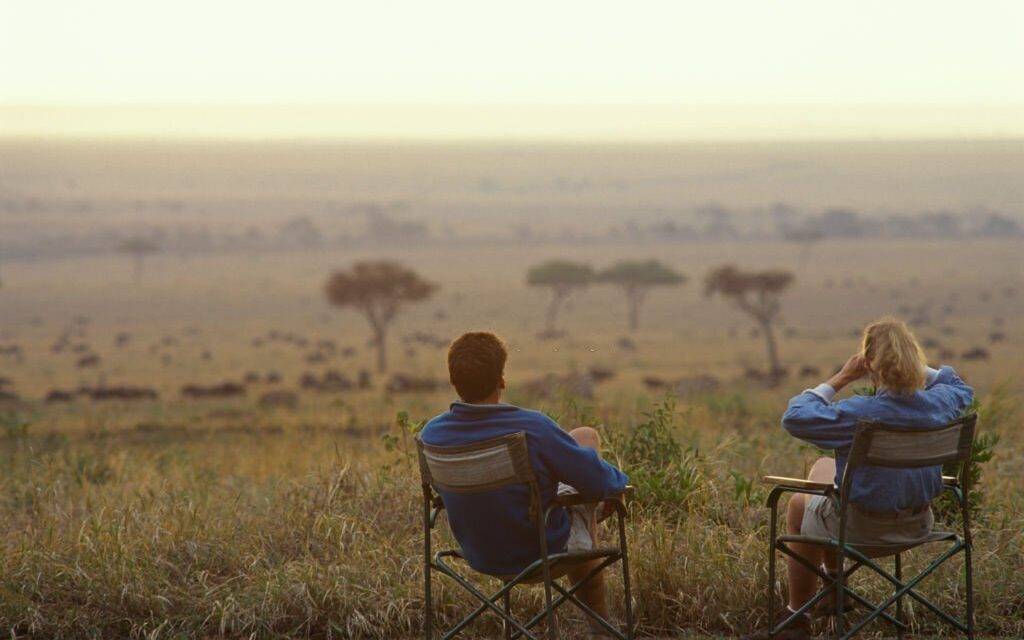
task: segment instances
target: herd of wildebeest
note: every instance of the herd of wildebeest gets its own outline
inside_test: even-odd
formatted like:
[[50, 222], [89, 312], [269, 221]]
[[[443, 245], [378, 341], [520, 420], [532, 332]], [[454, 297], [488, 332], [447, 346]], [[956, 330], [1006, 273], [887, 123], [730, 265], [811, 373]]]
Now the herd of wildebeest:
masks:
[[[259, 391], [259, 405], [293, 407], [298, 404], [298, 393], [284, 388], [286, 384], [283, 374], [273, 370], [263, 371], [250, 370], [233, 379], [210, 384], [187, 383], [181, 386], [179, 396], [186, 399], [246, 397], [253, 390]], [[303, 360], [310, 365], [321, 365], [335, 359], [352, 359], [356, 354], [356, 349], [350, 346], [339, 348], [335, 341], [328, 339], [310, 340], [294, 333], [273, 330], [250, 340], [251, 348], [258, 349], [273, 343], [290, 345], [305, 352]], [[161, 395], [157, 388], [150, 386], [126, 385], [112, 385], [101, 382], [94, 385], [83, 385], [76, 388], [53, 388], [41, 399], [48, 404], [71, 402], [79, 399], [100, 400], [156, 400]], [[88, 339], [89, 318], [77, 317], [63, 330], [50, 347], [51, 354], [71, 354], [74, 368], [101, 370], [104, 360], [96, 344]], [[360, 369], [351, 377], [334, 367], [319, 372], [311, 370], [302, 373], [296, 382], [297, 389], [313, 392], [332, 393], [373, 388], [374, 380], [368, 369]], [[440, 389], [440, 382], [431, 378], [423, 378], [395, 372], [386, 380], [385, 390], [394, 393]], [[166, 335], [147, 347], [147, 352], [165, 365], [172, 364], [176, 350], [185, 348], [176, 336]], [[24, 347], [17, 343], [0, 344], [0, 359], [8, 364], [7, 371], [15, 370], [29, 358]], [[0, 376], [0, 403], [12, 404], [24, 401], [14, 390], [15, 382], [10, 376]], [[420, 332], [404, 338], [407, 344], [428, 344], [436, 348], [445, 347], [448, 341]], [[130, 332], [118, 332], [113, 342], [112, 349], [125, 349], [134, 339]], [[212, 350], [204, 347], [198, 355], [201, 360], [208, 361], [214, 358]], [[199, 329], [186, 329], [187, 334], [198, 335]]]
[[[249, 348], [257, 350], [280, 345], [294, 350], [309, 367], [292, 382], [276, 370], [239, 372], [236, 378], [212, 384], [186, 383], [177, 391], [181, 399], [256, 397], [261, 408], [296, 408], [302, 392], [329, 394], [380, 388], [391, 394], [439, 391], [445, 388], [446, 380], [398, 372], [377, 379], [368, 369], [333, 364], [357, 358], [357, 347], [340, 345], [334, 339], [305, 337], [289, 331], [273, 330], [249, 339]], [[55, 337], [48, 350], [54, 355], [70, 355], [69, 366], [97, 372], [98, 383], [70, 388], [52, 388], [39, 399], [48, 404], [67, 403], [83, 399], [94, 401], [157, 400], [162, 393], [154, 386], [103, 383], [104, 354], [98, 344], [90, 338], [91, 319], [76, 316]], [[1007, 340], [1004, 317], [991, 316], [985, 343], [955, 352], [945, 341], [957, 332], [952, 320], [961, 297], [951, 292], [941, 304], [899, 305], [895, 311], [917, 328], [928, 354], [941, 362], [988, 360], [991, 346]], [[564, 392], [586, 398], [594, 396], [595, 387], [615, 377], [616, 371], [608, 367], [596, 366], [564, 373], [552, 373], [524, 382], [519, 390], [535, 398]], [[0, 375], [0, 405], [17, 405], [30, 401], [19, 396], [13, 376], [31, 355], [24, 346], [9, 339], [0, 343], [0, 361], [8, 375]], [[722, 383], [715, 375], [704, 373], [676, 379], [646, 375], [640, 380], [650, 392], [673, 391], [679, 395], [714, 392]], [[185, 348], [194, 349], [201, 340], [193, 340], [186, 345], [183, 338], [199, 338], [203, 330], [189, 326], [180, 337], [167, 334], [146, 346], [146, 354], [168, 367]], [[825, 373], [817, 366], [807, 364], [769, 376], [756, 368], [747, 368], [742, 377], [751, 384], [776, 382], [778, 375], [818, 380]], [[448, 339], [420, 330], [400, 337], [407, 356], [414, 356], [416, 348], [445, 349]], [[127, 349], [137, 338], [123, 330], [114, 335], [110, 350]], [[985, 303], [995, 295], [1010, 299], [1017, 292], [1009, 285], [997, 291], [979, 291], [978, 302]], [[614, 345], [623, 353], [637, 349], [634, 339], [622, 336]], [[212, 361], [215, 353], [207, 346], [198, 348], [199, 360]], [[823, 286], [857, 286], [850, 282], [826, 280]], [[782, 332], [787, 339], [797, 337], [798, 331], [790, 326]], [[730, 337], [738, 337], [739, 329], [729, 329]], [[41, 328], [43, 321], [36, 318], [31, 324]], [[751, 336], [757, 336], [758, 329], [751, 329]]]

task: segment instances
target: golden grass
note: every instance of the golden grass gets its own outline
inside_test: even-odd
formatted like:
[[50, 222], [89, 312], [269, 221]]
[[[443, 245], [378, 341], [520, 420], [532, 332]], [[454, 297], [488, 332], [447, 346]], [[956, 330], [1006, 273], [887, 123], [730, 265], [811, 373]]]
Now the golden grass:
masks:
[[[306, 417], [282, 414], [207, 430], [150, 427], [106, 432], [39, 433], [30, 425], [27, 434], [3, 440], [2, 518], [5, 524], [0, 565], [0, 618], [5, 628], [30, 637], [292, 637], [391, 638], [416, 636], [422, 605], [417, 472], [400, 437], [397, 450], [386, 451], [373, 435], [310, 428]], [[682, 633], [731, 634], [748, 630], [763, 621], [766, 521], [761, 485], [745, 494], [736, 478], [755, 479], [763, 472], [800, 473], [817, 454], [785, 438], [775, 427], [774, 394], [750, 391], [750, 401], [730, 404], [717, 396], [682, 402], [673, 415], [675, 439], [698, 452], [692, 462], [697, 481], [684, 504], [634, 502], [629, 525], [638, 616], [644, 632], [669, 636]], [[1024, 501], [1018, 488], [1024, 462], [1013, 416], [1003, 410], [987, 427], [1002, 432], [999, 454], [985, 469], [985, 502], [976, 544], [978, 623], [982, 633], [1011, 637], [1022, 635]], [[582, 405], [574, 401], [546, 404], [566, 424], [602, 417], [607, 435], [636, 426], [636, 404]], [[125, 422], [158, 412], [169, 426], [185, 420], [181, 406], [118, 406], [108, 410]], [[959, 572], [955, 563], [931, 580], [925, 591], [950, 606], [958, 595]], [[443, 620], [452, 622], [471, 605], [449, 584], [437, 592]], [[938, 630], [926, 612], [912, 608], [914, 625], [925, 632]], [[536, 605], [541, 596], [538, 590], [517, 595], [517, 607]], [[186, 411], [224, 409], [219, 403], [201, 402]], [[484, 625], [476, 630], [486, 638], [497, 627]], [[999, 400], [1005, 408], [1020, 401], [1012, 397]]]

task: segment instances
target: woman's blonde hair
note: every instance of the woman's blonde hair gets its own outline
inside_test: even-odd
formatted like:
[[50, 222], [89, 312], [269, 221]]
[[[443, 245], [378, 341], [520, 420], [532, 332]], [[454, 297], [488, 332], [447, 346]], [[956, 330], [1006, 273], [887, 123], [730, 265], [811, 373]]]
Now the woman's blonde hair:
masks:
[[897, 394], [911, 394], [925, 386], [927, 361], [924, 353], [913, 334], [905, 323], [893, 317], [886, 317], [869, 324], [864, 331], [862, 345], [862, 352], [868, 364], [874, 384]]

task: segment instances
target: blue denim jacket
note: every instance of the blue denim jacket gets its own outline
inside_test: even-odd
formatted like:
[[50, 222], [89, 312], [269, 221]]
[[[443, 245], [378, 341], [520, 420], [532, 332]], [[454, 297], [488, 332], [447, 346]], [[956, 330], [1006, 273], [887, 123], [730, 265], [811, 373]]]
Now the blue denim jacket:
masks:
[[[836, 451], [836, 484], [840, 484], [852, 443], [856, 424], [863, 419], [909, 429], [935, 428], [956, 419], [972, 404], [973, 392], [951, 367], [945, 366], [938, 370], [929, 369], [926, 388], [909, 395], [891, 394], [883, 389], [873, 396], [856, 396], [833, 403], [835, 390], [826, 383], [805, 391], [791, 399], [781, 424], [791, 435], [823, 449]], [[850, 497], [851, 502], [871, 511], [888, 512], [921, 507], [931, 502], [942, 490], [941, 468], [893, 469], [866, 466], [859, 469], [852, 482]]]

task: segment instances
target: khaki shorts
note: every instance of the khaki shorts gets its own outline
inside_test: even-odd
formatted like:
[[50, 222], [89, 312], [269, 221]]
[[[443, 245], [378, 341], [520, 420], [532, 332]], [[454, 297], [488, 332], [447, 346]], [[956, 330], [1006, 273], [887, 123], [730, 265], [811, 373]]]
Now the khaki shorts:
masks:
[[[919, 542], [930, 535], [934, 522], [934, 516], [930, 506], [920, 510], [906, 510], [890, 514], [877, 514], [864, 511], [851, 504], [847, 512], [847, 542], [857, 545], [867, 546], [890, 545], [907, 545]], [[807, 500], [801, 527], [801, 535], [837, 539], [839, 535], [840, 521], [837, 502], [825, 496], [811, 495]]]

